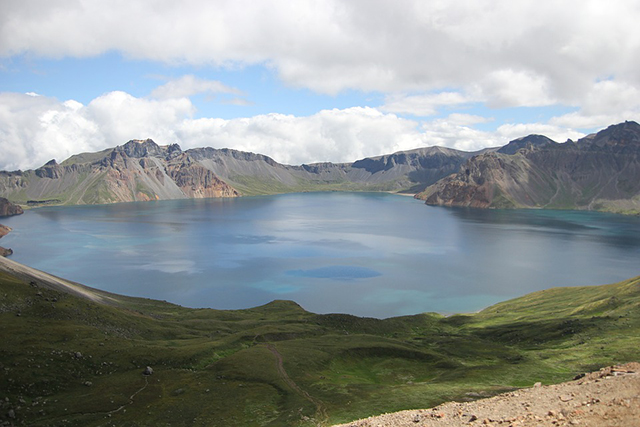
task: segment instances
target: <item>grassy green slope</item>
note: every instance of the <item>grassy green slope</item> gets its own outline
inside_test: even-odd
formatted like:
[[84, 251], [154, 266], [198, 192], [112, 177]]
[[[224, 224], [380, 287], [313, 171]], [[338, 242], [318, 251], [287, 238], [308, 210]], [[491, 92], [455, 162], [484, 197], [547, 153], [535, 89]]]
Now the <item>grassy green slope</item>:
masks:
[[[581, 372], [607, 364], [640, 359], [640, 277], [610, 286], [552, 289], [493, 306], [477, 314], [446, 317], [431, 313], [382, 320], [342, 315], [319, 315], [307, 312], [291, 301], [277, 301], [254, 309], [230, 311], [191, 309], [153, 300], [117, 297], [114, 305], [102, 305], [0, 273], [0, 389], [4, 392], [0, 406], [0, 421], [10, 421], [17, 425], [148, 426], [264, 426], [329, 425], [383, 412], [436, 405], [441, 402], [492, 394], [512, 388], [566, 380]], [[145, 366], [154, 367], [153, 376], [142, 376]]]

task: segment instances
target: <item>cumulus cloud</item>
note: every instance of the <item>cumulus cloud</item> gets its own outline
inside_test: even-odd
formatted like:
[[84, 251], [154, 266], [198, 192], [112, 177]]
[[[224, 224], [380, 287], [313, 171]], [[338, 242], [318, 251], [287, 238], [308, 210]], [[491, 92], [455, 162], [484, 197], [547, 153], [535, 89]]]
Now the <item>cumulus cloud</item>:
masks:
[[207, 94], [211, 95], [222, 94], [243, 95], [242, 91], [228, 86], [218, 81], [203, 79], [197, 77], [193, 75], [186, 75], [177, 79], [171, 80], [153, 90], [150, 95], [151, 98], [160, 99], [187, 98], [197, 94]]
[[[496, 105], [546, 105], [557, 102], [567, 105], [579, 105], [584, 95], [602, 76], [613, 76], [636, 87], [640, 86], [639, 25], [640, 3], [632, 0], [611, 0], [604, 5], [600, 0], [523, 0], [516, 2], [485, 0], [436, 1], [404, 0], [391, 3], [384, 0], [329, 0], [325, 1], [299, 0], [294, 3], [272, 0], [258, 2], [247, 0], [210, 2], [205, 0], [132, 2], [122, 0], [65, 2], [6, 0], [0, 4], [0, 55], [5, 56], [27, 53], [49, 57], [88, 57], [116, 50], [131, 58], [181, 64], [241, 67], [250, 64], [267, 64], [288, 84], [325, 93], [335, 93], [347, 89], [388, 93], [441, 91], [451, 88], [467, 91], [476, 86], [487, 101]], [[170, 93], [178, 88], [163, 88]]]
[[183, 149], [207, 146], [218, 148], [231, 148], [265, 154], [282, 163], [295, 164], [330, 161], [335, 162], [351, 162], [361, 158], [427, 146], [439, 145], [469, 151], [475, 151], [486, 147], [503, 145], [511, 139], [531, 133], [543, 133], [556, 140], [580, 137], [577, 132], [568, 132], [559, 126], [539, 124], [500, 126], [496, 132], [479, 131], [471, 126], [488, 120], [478, 116], [456, 113], [442, 119], [420, 122], [404, 118], [369, 107], [323, 110], [308, 116], [298, 116], [273, 113], [237, 119], [193, 118], [194, 107], [188, 98], [173, 98], [162, 100], [135, 97], [124, 92], [116, 91], [99, 96], [86, 105], [73, 100], [61, 102], [50, 97], [0, 92], [0, 149], [5, 154], [0, 161], [0, 169], [7, 170], [36, 168], [53, 158], [61, 161], [78, 152], [97, 151], [122, 144], [131, 139], [151, 138], [161, 145], [179, 143]]
[[184, 149], [205, 146], [220, 148], [226, 147], [266, 154], [283, 163], [297, 164], [321, 161], [348, 162], [367, 156], [420, 147], [425, 144], [418, 130], [418, 123], [370, 108], [358, 107], [340, 110], [324, 110], [309, 116], [297, 117], [292, 115], [270, 114], [227, 120], [206, 118], [192, 119], [194, 108], [188, 98], [173, 98], [162, 100], [135, 97], [126, 93], [117, 91], [104, 94], [85, 105], [73, 100], [61, 102], [49, 97], [10, 93], [0, 93], [0, 148], [5, 154], [0, 162], [0, 169], [8, 170], [34, 168], [53, 158], [61, 161], [78, 152], [96, 151], [122, 144], [131, 139], [150, 137], [160, 144], [179, 143]]
[[295, 164], [330, 161], [337, 162], [349, 162], [364, 157], [421, 147], [424, 143], [417, 129], [418, 123], [398, 117], [392, 114], [385, 114], [373, 108], [354, 107], [342, 110], [323, 110], [311, 116], [297, 117], [292, 115], [274, 114], [261, 115], [249, 118], [227, 120], [217, 119], [201, 119], [183, 122], [178, 133], [185, 146], [201, 146], [228, 147], [265, 154], [282, 163]]
[[498, 127], [495, 134], [498, 138], [504, 141], [510, 141], [531, 134], [540, 134], [548, 137], [557, 142], [564, 142], [569, 139], [576, 140], [586, 135], [582, 132], [578, 131], [572, 129], [543, 123], [526, 123], [524, 124], [506, 124]]
[[47, 161], [55, 158], [60, 161], [80, 152], [96, 151], [121, 144], [133, 138], [153, 137], [160, 141], [176, 142], [175, 125], [188, 118], [195, 110], [188, 99], [175, 99], [160, 101], [137, 98], [123, 92], [110, 92], [93, 100], [86, 106], [74, 100], [62, 102], [50, 97], [11, 93], [0, 93], [0, 149], [4, 154], [0, 163], [0, 169], [9, 170], [39, 167]]
[[400, 95], [396, 94], [387, 97], [385, 103], [380, 109], [384, 111], [403, 114], [409, 114], [417, 116], [427, 116], [434, 115], [443, 107], [452, 107], [464, 105], [478, 100], [458, 92], [440, 92], [440, 93], [413, 95]]
[[504, 145], [506, 142], [494, 133], [475, 129], [464, 124], [454, 118], [453, 120], [447, 119], [438, 119], [422, 123], [421, 128], [421, 135], [424, 145], [434, 145], [447, 147], [465, 151], [477, 151], [484, 148]]
[[[161, 62], [169, 65], [235, 69], [259, 64], [270, 69], [287, 85], [331, 95], [350, 90], [379, 93], [386, 101], [378, 108], [357, 107], [322, 111], [306, 116], [270, 114], [228, 120], [194, 117], [196, 109], [189, 98], [200, 93], [231, 105], [250, 105], [243, 92], [221, 82], [188, 75], [165, 82], [145, 97], [135, 97], [123, 91], [111, 91], [82, 104], [73, 100], [63, 101], [35, 94], [0, 93], [0, 141], [2, 169], [36, 167], [54, 157], [60, 160], [80, 151], [93, 151], [124, 143], [129, 139], [151, 137], [163, 144], [177, 142], [185, 148], [197, 146], [231, 147], [268, 154], [280, 162], [351, 161], [366, 156], [437, 144], [467, 150], [500, 145], [529, 133], [542, 133], [558, 141], [581, 136], [580, 130], [601, 127], [640, 116], [640, 28], [637, 24], [640, 3], [633, 0], [566, 0], [522, 0], [515, 2], [488, 0], [429, 1], [343, 0], [254, 1], [156, 0], [147, 2], [74, 0], [5, 0], [0, 3], [0, 57], [86, 58], [116, 51], [129, 59]], [[478, 116], [478, 105], [492, 108], [562, 106], [574, 110], [543, 123], [503, 124], [494, 131], [479, 130], [474, 127], [491, 119]], [[452, 111], [463, 107], [473, 114]], [[451, 114], [432, 120], [429, 116]]]
[[640, 89], [629, 82], [608, 79], [597, 82], [585, 95], [583, 103], [578, 111], [552, 118], [550, 124], [556, 126], [572, 128], [583, 128], [590, 129], [602, 127], [625, 120], [637, 120], [640, 113]]
[[477, 88], [480, 93], [487, 93], [488, 105], [493, 108], [516, 107], [525, 107], [546, 106], [555, 104], [559, 101], [553, 98], [547, 76], [537, 75], [528, 71], [517, 71], [510, 69], [504, 69], [491, 72]]

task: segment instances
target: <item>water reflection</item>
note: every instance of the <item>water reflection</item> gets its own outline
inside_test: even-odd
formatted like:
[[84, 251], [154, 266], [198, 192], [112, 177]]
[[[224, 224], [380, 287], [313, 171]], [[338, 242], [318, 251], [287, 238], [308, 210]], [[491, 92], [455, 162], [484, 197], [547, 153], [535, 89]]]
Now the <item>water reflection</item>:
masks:
[[625, 216], [594, 212], [573, 211], [537, 210], [495, 210], [464, 208], [451, 208], [451, 213], [462, 221], [485, 225], [490, 224], [497, 225], [503, 228], [511, 226], [513, 230], [534, 233], [551, 233], [572, 238], [579, 236], [620, 248], [640, 248], [640, 218], [636, 216]]
[[192, 307], [247, 308], [283, 298], [294, 300], [313, 312], [342, 312], [377, 317], [385, 317], [431, 311], [447, 313], [475, 311], [493, 303], [549, 287], [606, 284], [640, 275], [640, 218], [584, 212], [457, 209], [431, 207], [410, 198], [385, 194], [309, 193], [254, 198], [186, 200], [110, 205], [36, 209], [2, 221], [15, 230], [3, 239], [3, 245], [14, 248], [13, 259], [69, 279], [117, 293], [161, 299]]

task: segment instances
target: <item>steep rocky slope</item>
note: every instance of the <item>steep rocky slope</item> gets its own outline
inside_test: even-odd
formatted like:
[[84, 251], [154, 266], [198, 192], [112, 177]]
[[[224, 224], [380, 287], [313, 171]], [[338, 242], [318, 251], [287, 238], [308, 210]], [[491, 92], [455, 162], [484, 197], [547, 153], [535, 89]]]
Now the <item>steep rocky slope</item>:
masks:
[[455, 173], [430, 186], [416, 197], [434, 205], [502, 208], [561, 208], [609, 211], [623, 213], [640, 213], [640, 125], [635, 122], [624, 122], [574, 142], [570, 140], [561, 144], [540, 136], [534, 135], [514, 141], [497, 151], [480, 154], [471, 158]]
[[23, 213], [23, 209], [19, 206], [11, 202], [5, 198], [0, 197], [0, 217], [4, 217], [9, 216], [18, 215]]
[[332, 190], [418, 191], [455, 171], [472, 154], [444, 148], [432, 147], [361, 160], [351, 164], [322, 163], [297, 166], [282, 165], [267, 156], [228, 149], [201, 148], [184, 151], [176, 144], [161, 146], [148, 139], [130, 141], [121, 146], [95, 153], [85, 153], [73, 156], [60, 164], [53, 160], [35, 170], [8, 172], [0, 172], [0, 194], [18, 203], [28, 205], [57, 204], [87, 204], [185, 198], [226, 197], [299, 191]]
[[[23, 209], [19, 206], [12, 203], [5, 198], [0, 198], [0, 217], [4, 217], [9, 216], [18, 215], [23, 213]], [[0, 238], [1, 238], [10, 232], [12, 228], [0, 224]], [[0, 256], [6, 257], [12, 254], [13, 252], [12, 250], [0, 246]]]
[[[12, 230], [8, 227], [1, 224], [0, 225], [0, 238], [1, 238], [6, 235]], [[5, 257], [10, 255], [14, 252], [10, 249], [5, 248], [1, 246], [0, 246], [0, 256]]]
[[218, 197], [239, 195], [236, 191], [213, 174], [196, 163], [176, 145], [171, 145], [162, 147], [150, 140], [133, 140], [122, 146], [96, 153], [87, 153], [73, 156], [60, 165], [54, 160], [35, 170], [0, 173], [0, 192], [18, 203], [30, 205], [47, 204], [87, 204], [195, 197]]

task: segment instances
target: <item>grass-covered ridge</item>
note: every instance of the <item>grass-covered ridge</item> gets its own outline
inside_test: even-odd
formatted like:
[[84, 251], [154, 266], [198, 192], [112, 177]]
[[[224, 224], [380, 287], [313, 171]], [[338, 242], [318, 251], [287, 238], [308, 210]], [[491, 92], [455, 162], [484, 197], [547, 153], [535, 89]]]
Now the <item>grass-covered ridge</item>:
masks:
[[[87, 289], [99, 302], [52, 287], [40, 279], [0, 272], [0, 388], [3, 392], [0, 419], [17, 425], [138, 426], [284, 426], [329, 425], [387, 411], [432, 406], [447, 400], [462, 400], [539, 382], [548, 383], [568, 380], [578, 373], [608, 364], [640, 359], [640, 277], [610, 286], [552, 289], [498, 304], [477, 314], [446, 317], [428, 313], [382, 320], [337, 314], [323, 315], [309, 313], [291, 301], [277, 301], [253, 309], [229, 311], [186, 308], [154, 300], [124, 297]], [[153, 367], [153, 376], [141, 375], [146, 366]]]

